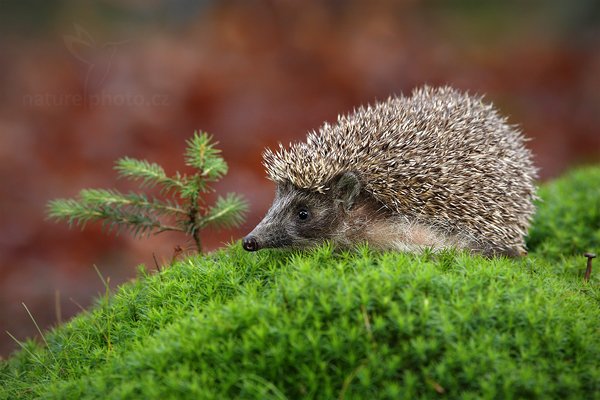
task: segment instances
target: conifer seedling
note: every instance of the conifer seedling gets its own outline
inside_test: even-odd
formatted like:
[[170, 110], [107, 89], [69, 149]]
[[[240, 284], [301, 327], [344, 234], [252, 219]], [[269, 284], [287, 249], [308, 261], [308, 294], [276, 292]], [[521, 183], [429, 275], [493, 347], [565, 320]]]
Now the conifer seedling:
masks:
[[185, 164], [196, 171], [192, 174], [188, 175], [177, 172], [172, 176], [168, 176], [160, 165], [127, 157], [119, 159], [115, 164], [115, 168], [121, 177], [139, 182], [141, 188], [160, 187], [160, 198], [137, 192], [123, 193], [114, 189], [87, 189], [81, 190], [78, 197], [73, 199], [55, 199], [48, 202], [48, 216], [52, 219], [66, 221], [70, 227], [79, 226], [82, 230], [90, 221], [101, 221], [104, 227], [110, 232], [130, 231], [136, 238], [168, 231], [182, 232], [192, 237], [198, 252], [203, 252], [200, 233], [205, 227], [224, 228], [238, 227], [243, 221], [248, 206], [243, 196], [233, 193], [218, 197], [212, 206], [207, 205], [203, 196], [213, 191], [210, 184], [220, 179], [227, 173], [228, 167], [212, 137], [206, 133], [195, 132], [193, 137], [187, 141], [187, 148], [185, 154]]

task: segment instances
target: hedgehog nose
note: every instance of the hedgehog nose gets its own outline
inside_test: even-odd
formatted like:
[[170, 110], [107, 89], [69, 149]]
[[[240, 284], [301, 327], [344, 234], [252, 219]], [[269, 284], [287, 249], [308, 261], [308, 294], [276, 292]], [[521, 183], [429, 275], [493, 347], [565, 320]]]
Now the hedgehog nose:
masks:
[[245, 250], [253, 252], [253, 251], [257, 251], [259, 248], [257, 240], [252, 236], [247, 236], [243, 238], [242, 245]]

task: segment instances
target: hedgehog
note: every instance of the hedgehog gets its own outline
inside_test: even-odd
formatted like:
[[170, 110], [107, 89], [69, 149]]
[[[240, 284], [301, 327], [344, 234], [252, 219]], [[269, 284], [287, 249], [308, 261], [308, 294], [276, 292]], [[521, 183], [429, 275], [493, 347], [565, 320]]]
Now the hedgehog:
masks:
[[253, 251], [265, 248], [310, 248], [328, 240], [335, 248], [348, 249], [365, 242], [373, 249], [418, 253], [430, 248], [433, 252], [454, 247], [490, 257], [500, 255], [515, 257], [526, 255], [525, 238], [534, 210], [536, 169], [522, 133], [481, 96], [474, 96], [449, 87], [434, 88], [426, 86], [413, 91], [410, 97], [394, 96], [382, 102], [356, 109], [351, 114], [338, 116], [336, 124], [324, 123], [317, 132], [309, 132], [306, 141], [264, 151], [263, 162], [269, 179], [276, 184], [275, 198], [264, 218], [242, 241], [244, 250]]

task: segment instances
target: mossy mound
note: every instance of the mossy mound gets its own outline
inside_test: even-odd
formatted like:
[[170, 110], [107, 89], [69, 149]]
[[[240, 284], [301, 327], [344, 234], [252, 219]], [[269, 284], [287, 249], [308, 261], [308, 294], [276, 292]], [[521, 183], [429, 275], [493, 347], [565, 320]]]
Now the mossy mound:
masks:
[[590, 167], [592, 166], [574, 170], [562, 177], [541, 187], [539, 191], [540, 199], [527, 244], [530, 250], [548, 257], [558, 258], [575, 254], [580, 255], [587, 251], [600, 251], [600, 167]]
[[[568, 247], [560, 258], [547, 250], [560, 248], [556, 237], [536, 225], [531, 255], [521, 260], [486, 259], [457, 252], [417, 255], [372, 252], [366, 247], [350, 253], [334, 253], [327, 245], [311, 252], [295, 253], [270, 251], [248, 254], [235, 245], [209, 255], [181, 261], [155, 275], [140, 270], [140, 278], [99, 299], [97, 306], [45, 335], [48, 346], [28, 341], [24, 349], [0, 365], [1, 397], [8, 398], [299, 398], [600, 398], [600, 274], [594, 274], [588, 284], [582, 281], [585, 258], [568, 255], [580, 248]], [[546, 198], [539, 211], [551, 219], [550, 210], [565, 210], [559, 196]], [[543, 188], [542, 197], [552, 192], [552, 185], [566, 185], [568, 178]]]

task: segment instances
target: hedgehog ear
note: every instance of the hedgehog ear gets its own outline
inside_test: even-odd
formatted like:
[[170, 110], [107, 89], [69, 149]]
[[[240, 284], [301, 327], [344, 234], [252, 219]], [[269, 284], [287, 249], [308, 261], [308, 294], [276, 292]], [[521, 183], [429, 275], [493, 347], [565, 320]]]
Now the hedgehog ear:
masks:
[[347, 211], [351, 208], [360, 192], [361, 184], [356, 174], [352, 172], [346, 172], [339, 177], [333, 186], [333, 190], [336, 202], [341, 203], [346, 211]]

